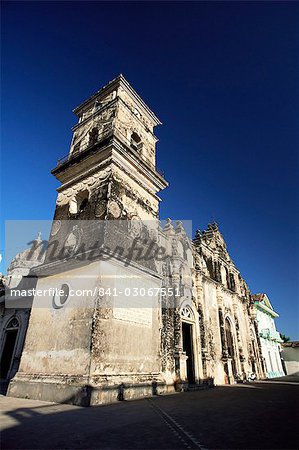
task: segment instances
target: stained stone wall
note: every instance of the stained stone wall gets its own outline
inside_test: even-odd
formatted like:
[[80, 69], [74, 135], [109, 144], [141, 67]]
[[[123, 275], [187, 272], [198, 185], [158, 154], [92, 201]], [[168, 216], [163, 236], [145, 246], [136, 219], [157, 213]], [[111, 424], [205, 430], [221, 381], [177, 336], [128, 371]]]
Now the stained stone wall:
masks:
[[[42, 398], [49, 401], [60, 401], [81, 404], [82, 391], [86, 385], [92, 390], [91, 403], [105, 403], [117, 400], [119, 383], [126, 383], [128, 388], [132, 386], [131, 391], [126, 393], [127, 397], [140, 396], [139, 388], [150, 395], [153, 379], [161, 382], [159, 354], [160, 344], [159, 330], [160, 326], [160, 312], [158, 300], [150, 297], [134, 298], [119, 294], [126, 289], [154, 287], [160, 287], [160, 278], [132, 268], [125, 268], [122, 263], [102, 261], [90, 264], [86, 273], [86, 267], [76, 269], [39, 279], [37, 289], [46, 291], [50, 288], [58, 288], [66, 283], [72, 290], [89, 291], [90, 295], [69, 298], [69, 302], [60, 308], [55, 307], [52, 293], [35, 299], [19, 372], [10, 386], [10, 395], [23, 397], [26, 393], [32, 398]], [[99, 295], [94, 287], [112, 290], [116, 289], [119, 295]]]
[[[184, 252], [180, 255], [180, 245], [179, 234], [169, 221], [162, 235], [168, 240], [169, 258], [164, 262], [162, 270], [163, 276], [163, 284], [180, 285], [181, 295], [177, 302], [173, 311], [166, 308], [162, 312], [162, 369], [174, 378], [182, 378], [184, 353], [182, 349], [182, 322], [186, 319], [179, 313], [187, 305], [194, 314], [192, 321], [195, 333], [193, 340], [196, 381], [201, 382], [208, 378], [212, 378], [215, 384], [234, 383], [236, 375], [253, 371], [259, 376], [263, 376], [258, 338], [254, 330], [254, 321], [252, 317], [249, 290], [232, 261], [226, 249], [225, 243], [216, 225], [210, 225], [207, 231], [208, 239], [204, 232], [197, 235], [192, 245], [185, 235], [183, 242], [188, 248], [188, 241], [192, 249], [191, 261]], [[229, 353], [225, 326], [228, 320], [230, 324], [233, 346], [233, 359]]]
[[138, 178], [141, 178], [136, 169], [136, 179], [132, 179], [132, 168], [130, 176], [125, 170], [118, 169], [120, 168], [113, 165], [113, 178], [110, 199], [110, 209], [111, 207], [111, 202], [119, 203], [119, 212], [115, 218], [124, 217], [132, 220], [141, 219], [145, 221], [157, 219], [158, 215], [158, 208], [159, 200], [154, 192], [150, 192], [148, 187], [141, 179], [138, 183]]
[[[213, 377], [217, 385], [226, 382], [234, 382], [236, 374], [247, 373], [253, 371], [259, 376], [263, 376], [263, 368], [261, 362], [261, 355], [259, 339], [255, 331], [255, 320], [252, 314], [253, 308], [251, 302], [250, 292], [248, 287], [228, 254], [224, 240], [216, 224], [212, 224], [203, 232], [197, 232], [194, 241], [194, 251], [196, 270], [195, 278], [198, 297], [198, 301], [201, 329], [205, 336], [202, 340], [205, 350], [202, 354], [203, 362], [207, 376]], [[228, 354], [227, 339], [225, 327], [226, 321], [230, 322], [234, 357], [230, 358]], [[233, 358], [235, 367], [230, 367]]]

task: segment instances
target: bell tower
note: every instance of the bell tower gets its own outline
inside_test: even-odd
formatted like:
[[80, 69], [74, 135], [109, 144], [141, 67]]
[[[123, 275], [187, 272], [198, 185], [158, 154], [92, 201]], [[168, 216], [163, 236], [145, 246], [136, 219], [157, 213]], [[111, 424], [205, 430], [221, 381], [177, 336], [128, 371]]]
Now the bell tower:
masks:
[[113, 80], [73, 110], [79, 120], [72, 130], [73, 134], [69, 154], [64, 158], [58, 161], [58, 165], [52, 170], [53, 175], [61, 182], [58, 193], [55, 215], [56, 220], [77, 218], [81, 220], [90, 219], [126, 219], [138, 218], [144, 220], [150, 220], [158, 218], [159, 199], [157, 193], [166, 187], [167, 183], [156, 167], [156, 145], [157, 139], [154, 134], [154, 127], [162, 123], [159, 120], [130, 85], [123, 76], [119, 76]]
[[[34, 297], [26, 339], [19, 370], [9, 387], [9, 396], [39, 398], [47, 401], [66, 402], [83, 405], [115, 402], [120, 394], [118, 386], [126, 386], [125, 399], [151, 394], [153, 382], [165, 385], [161, 369], [160, 352], [161, 308], [159, 295], [155, 297], [150, 293], [160, 289], [162, 276], [155, 257], [141, 259], [130, 255], [135, 241], [139, 239], [140, 249], [144, 249], [144, 242], [158, 242], [159, 191], [168, 185], [156, 167], [156, 141], [153, 128], [161, 123], [121, 74], [74, 110], [78, 120], [74, 128], [69, 154], [58, 162], [52, 173], [60, 182], [51, 232], [44, 263], [34, 270], [38, 278], [36, 289], [43, 295]], [[122, 248], [127, 256], [111, 251], [110, 243]], [[146, 228], [145, 221], [155, 225], [156, 229]]]

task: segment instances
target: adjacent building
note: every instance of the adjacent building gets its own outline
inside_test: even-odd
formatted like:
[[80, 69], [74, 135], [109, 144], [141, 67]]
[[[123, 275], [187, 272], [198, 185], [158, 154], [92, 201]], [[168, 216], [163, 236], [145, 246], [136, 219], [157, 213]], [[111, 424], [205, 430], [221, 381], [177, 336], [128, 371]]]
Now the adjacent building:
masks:
[[282, 352], [281, 352], [287, 376], [288, 375], [294, 375], [299, 376], [299, 341], [294, 341], [290, 342], [287, 342], [282, 344]]
[[274, 310], [267, 295], [263, 293], [260, 294], [256, 294], [252, 296], [256, 310], [256, 318], [258, 326], [258, 331], [261, 344], [261, 348], [265, 366], [266, 378], [273, 378], [285, 375], [282, 364], [281, 357], [281, 348], [282, 340], [279, 333], [276, 329], [275, 322], [275, 318], [280, 317]]

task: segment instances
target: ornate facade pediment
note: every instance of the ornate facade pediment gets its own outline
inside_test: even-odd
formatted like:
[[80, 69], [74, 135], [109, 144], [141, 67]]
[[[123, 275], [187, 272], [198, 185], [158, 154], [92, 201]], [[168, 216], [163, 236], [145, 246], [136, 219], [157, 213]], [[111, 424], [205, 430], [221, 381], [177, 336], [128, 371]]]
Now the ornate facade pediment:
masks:
[[228, 262], [232, 262], [229, 254], [227, 250], [226, 244], [223, 237], [220, 232], [217, 223], [208, 224], [208, 228], [197, 235], [200, 239], [201, 243], [214, 253], [216, 253], [223, 259]]

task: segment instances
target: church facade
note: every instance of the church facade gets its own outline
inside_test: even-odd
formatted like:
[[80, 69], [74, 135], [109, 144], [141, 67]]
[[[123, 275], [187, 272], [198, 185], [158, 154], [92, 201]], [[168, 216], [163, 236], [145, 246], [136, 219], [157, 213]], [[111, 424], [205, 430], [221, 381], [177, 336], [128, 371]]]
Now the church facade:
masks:
[[194, 239], [189, 236], [182, 222], [173, 223], [169, 218], [163, 226], [159, 221], [159, 191], [167, 187], [167, 182], [156, 167], [156, 139], [153, 128], [161, 123], [121, 74], [75, 109], [78, 121], [74, 128], [69, 155], [59, 162], [52, 173], [60, 182], [53, 222], [45, 256], [42, 263], [31, 269], [31, 275], [37, 278], [36, 288], [44, 295], [34, 297], [26, 339], [18, 372], [10, 383], [8, 393], [12, 396], [86, 405], [108, 403], [124, 398], [135, 398], [153, 394], [189, 389], [214, 384], [234, 383], [240, 374], [254, 372], [260, 378], [264, 376], [263, 358], [253, 301], [248, 287], [229, 255], [225, 242], [216, 224], [209, 224], [206, 230], [196, 232]]

